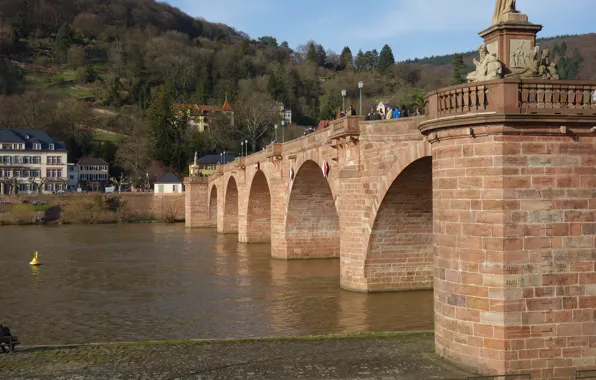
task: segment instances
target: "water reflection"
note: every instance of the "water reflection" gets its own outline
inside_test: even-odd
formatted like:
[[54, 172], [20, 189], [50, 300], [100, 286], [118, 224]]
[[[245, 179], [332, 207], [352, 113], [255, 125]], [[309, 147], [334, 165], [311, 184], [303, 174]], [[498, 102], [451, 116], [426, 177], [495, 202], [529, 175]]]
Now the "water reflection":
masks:
[[[157, 339], [216, 338], [320, 334], [366, 331], [389, 331], [431, 329], [433, 324], [432, 292], [376, 294], [360, 294], [339, 290], [339, 260], [285, 261], [270, 259], [270, 245], [252, 245], [238, 244], [236, 235], [219, 235], [213, 230], [188, 230], [181, 226], [153, 225], [110, 226], [3, 227], [0, 231], [3, 247], [11, 247], [0, 252], [0, 268], [5, 276], [0, 294], [0, 322], [10, 325], [27, 344], [76, 343], [112, 340], [125, 341]], [[38, 251], [44, 267], [36, 268], [28, 265], [34, 250]]]

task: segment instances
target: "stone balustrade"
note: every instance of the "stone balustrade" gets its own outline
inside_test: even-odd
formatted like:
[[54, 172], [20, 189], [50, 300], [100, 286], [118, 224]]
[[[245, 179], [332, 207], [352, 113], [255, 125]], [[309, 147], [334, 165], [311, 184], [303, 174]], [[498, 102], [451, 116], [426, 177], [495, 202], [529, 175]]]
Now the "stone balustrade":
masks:
[[538, 113], [576, 115], [596, 115], [596, 81], [553, 81], [531, 80], [505, 79], [454, 86], [431, 92], [426, 97], [426, 117], [433, 119], [451, 117], [473, 113], [530, 114]]

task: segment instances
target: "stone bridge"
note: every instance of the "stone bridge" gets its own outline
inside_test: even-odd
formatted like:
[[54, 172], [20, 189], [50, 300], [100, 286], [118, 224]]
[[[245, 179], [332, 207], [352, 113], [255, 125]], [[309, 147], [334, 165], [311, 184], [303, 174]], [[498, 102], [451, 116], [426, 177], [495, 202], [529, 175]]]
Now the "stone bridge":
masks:
[[447, 358], [484, 373], [508, 373], [531, 372], [537, 379], [569, 379], [574, 369], [596, 366], [596, 82], [526, 81], [504, 79], [443, 89], [427, 94], [426, 116], [368, 123], [354, 116], [335, 121], [325, 130], [282, 144], [269, 145], [265, 150], [220, 167], [210, 179], [187, 178], [186, 222], [189, 227], [216, 227], [220, 233], [237, 233], [241, 243], [270, 243], [274, 259], [311, 259], [338, 258], [341, 262], [341, 287], [352, 291], [375, 292], [434, 288], [436, 351]]

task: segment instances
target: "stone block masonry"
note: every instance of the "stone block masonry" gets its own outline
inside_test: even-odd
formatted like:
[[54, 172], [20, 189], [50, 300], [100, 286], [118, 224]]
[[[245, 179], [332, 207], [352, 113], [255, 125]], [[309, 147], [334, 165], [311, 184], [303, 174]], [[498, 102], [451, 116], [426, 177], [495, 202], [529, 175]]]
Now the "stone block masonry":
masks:
[[596, 83], [524, 81], [506, 79], [446, 88], [427, 95], [426, 116], [373, 122], [351, 117], [335, 121], [326, 129], [221, 166], [202, 189], [201, 205], [187, 209], [191, 216], [216, 225], [220, 233], [238, 233], [238, 240], [246, 243], [271, 242], [272, 257], [282, 259], [340, 258], [340, 287], [357, 292], [383, 292], [434, 288], [436, 350], [444, 357], [484, 374], [531, 373], [533, 379], [569, 379], [577, 369], [596, 369], [596, 267], [596, 100], [592, 99]]

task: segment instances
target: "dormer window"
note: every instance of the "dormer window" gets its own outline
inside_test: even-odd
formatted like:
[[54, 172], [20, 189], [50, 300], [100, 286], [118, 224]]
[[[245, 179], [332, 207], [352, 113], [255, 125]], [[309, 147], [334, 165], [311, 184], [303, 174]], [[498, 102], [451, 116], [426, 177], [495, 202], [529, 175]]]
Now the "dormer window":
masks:
[[49, 150], [54, 150], [54, 144], [49, 144]]
[[33, 149], [36, 150], [41, 150], [41, 144], [39, 143], [34, 143], [33, 145]]

